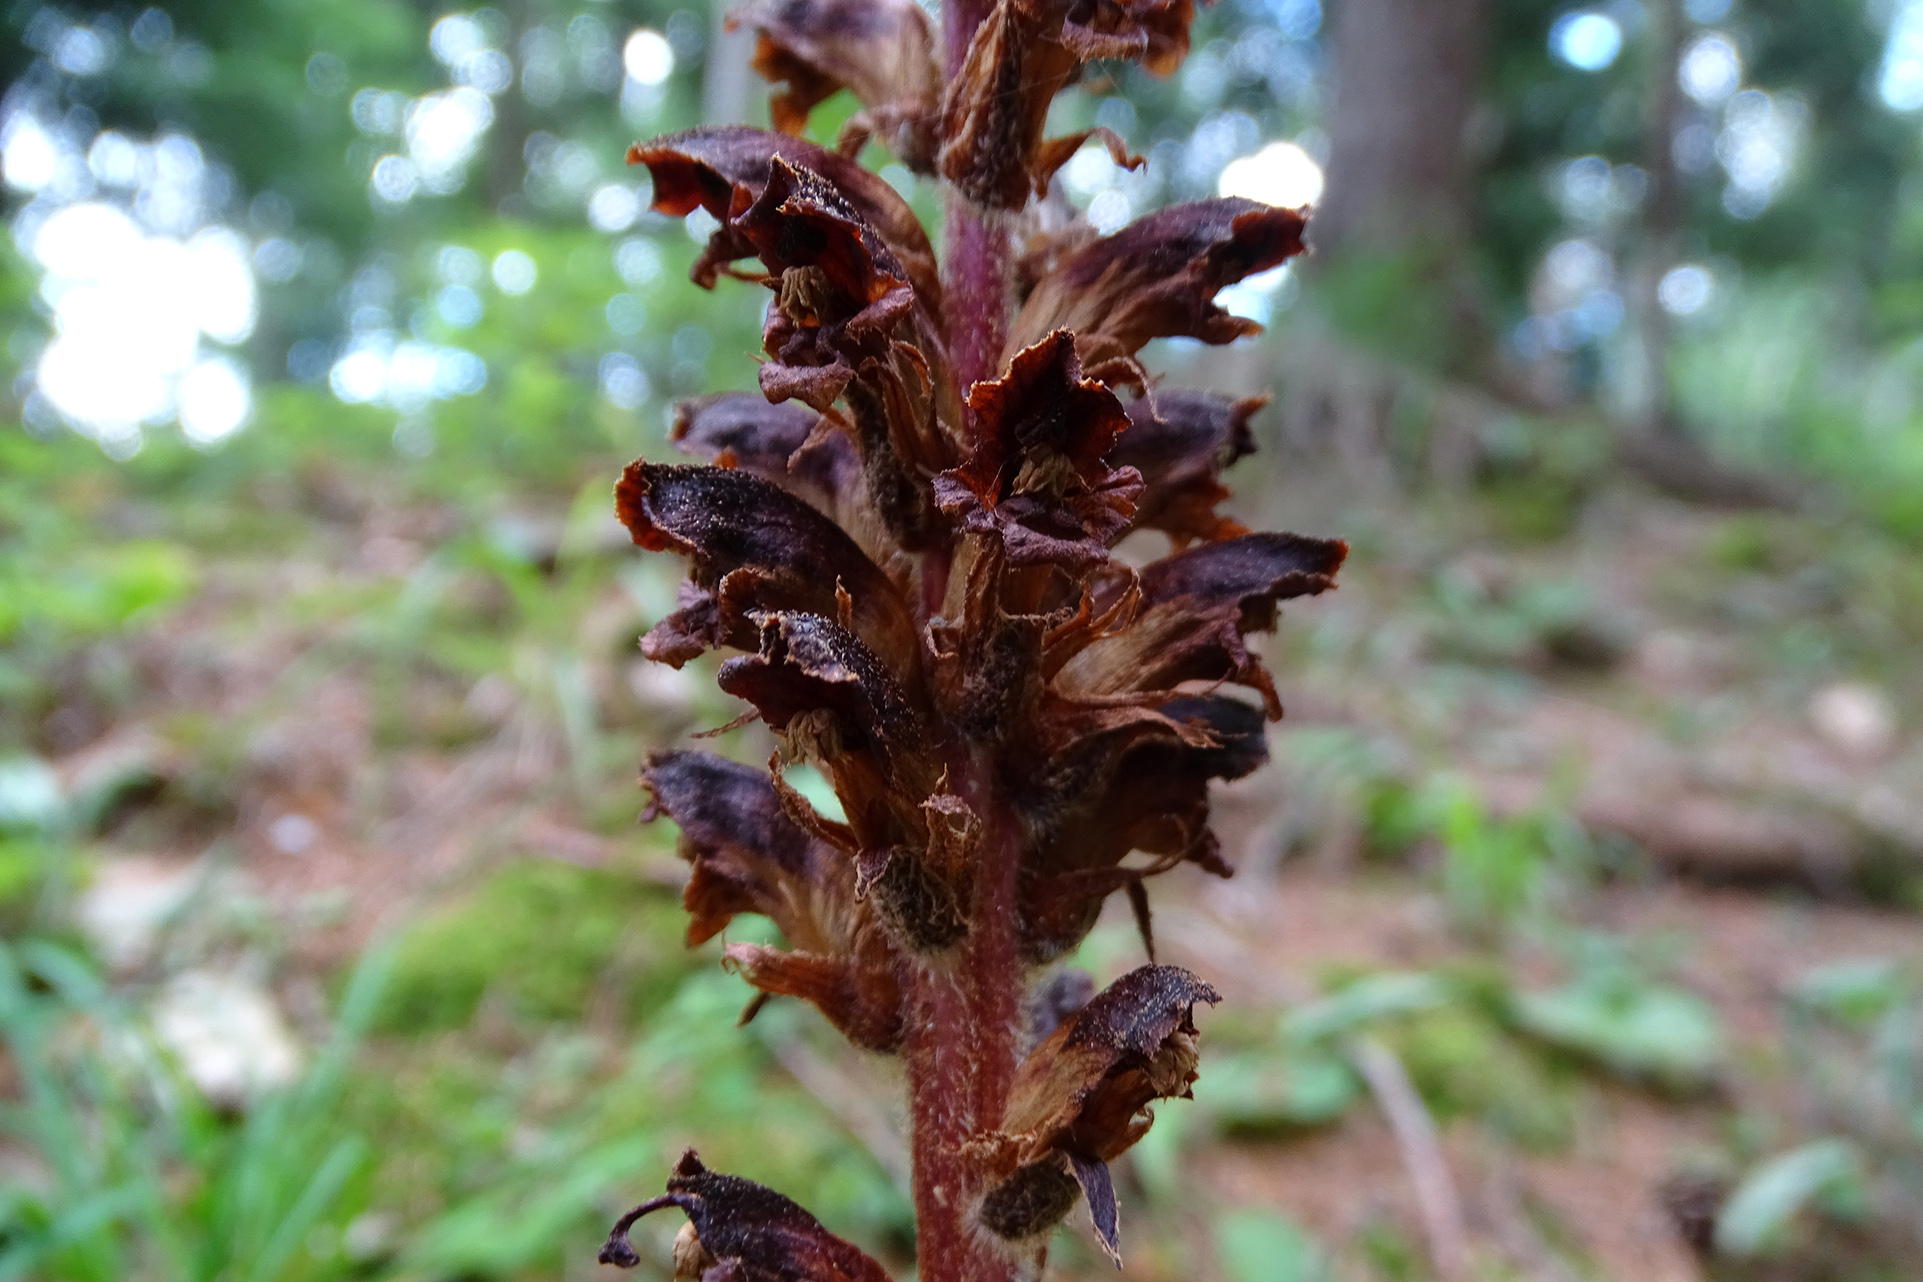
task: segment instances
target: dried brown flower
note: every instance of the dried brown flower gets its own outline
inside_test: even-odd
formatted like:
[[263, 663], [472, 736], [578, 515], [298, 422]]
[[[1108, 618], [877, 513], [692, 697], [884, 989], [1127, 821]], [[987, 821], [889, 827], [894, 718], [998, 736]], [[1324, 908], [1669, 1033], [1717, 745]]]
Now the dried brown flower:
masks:
[[958, 76], [950, 83], [943, 108], [940, 172], [971, 200], [990, 208], [1019, 209], [1046, 190], [1051, 176], [1092, 136], [1104, 142], [1119, 165], [1138, 166], [1119, 138], [1103, 128], [1045, 141], [1042, 136], [1050, 103], [1061, 90], [1078, 78], [1084, 64], [1105, 58], [1139, 61], [1156, 74], [1169, 75], [1186, 55], [1193, 0], [1000, 0], [973, 36]]
[[770, 81], [787, 83], [769, 99], [775, 129], [794, 136], [801, 133], [814, 106], [845, 87], [863, 106], [843, 130], [837, 149], [854, 156], [870, 136], [878, 136], [911, 170], [932, 172], [941, 82], [931, 27], [916, 0], [757, 0], [730, 15], [730, 25], [750, 24], [758, 34], [753, 67]]
[[806, 1210], [774, 1191], [744, 1179], [707, 1170], [692, 1148], [683, 1154], [667, 1184], [668, 1192], [631, 1210], [616, 1223], [600, 1253], [600, 1262], [630, 1269], [640, 1262], [626, 1235], [639, 1218], [673, 1205], [683, 1211], [693, 1232], [676, 1239], [674, 1282], [888, 1282], [888, 1274], [877, 1262], [846, 1241], [830, 1233]]
[[1087, 1200], [1098, 1237], [1116, 1265], [1120, 1265], [1118, 1205], [1106, 1165], [1145, 1135], [1153, 1119], [1147, 1105], [1160, 1098], [1189, 1097], [1198, 1073], [1197, 1031], [1192, 1018], [1194, 1004], [1221, 1000], [1213, 988], [1183, 968], [1150, 965], [1123, 976], [1059, 1026], [1026, 1056], [1016, 1077], [1002, 1130], [983, 1144], [990, 1151], [988, 1187], [979, 1213], [984, 1225], [999, 1236], [1019, 1243], [1046, 1235], [1072, 1207], [1075, 1189]]

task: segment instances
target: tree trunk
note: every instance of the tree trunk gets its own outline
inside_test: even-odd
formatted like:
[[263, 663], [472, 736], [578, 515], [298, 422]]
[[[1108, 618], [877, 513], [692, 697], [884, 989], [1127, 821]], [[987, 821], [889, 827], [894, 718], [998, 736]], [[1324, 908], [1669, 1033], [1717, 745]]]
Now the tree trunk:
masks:
[[1398, 248], [1417, 240], [1445, 245], [1459, 244], [1469, 229], [1464, 139], [1480, 78], [1487, 0], [1341, 0], [1332, 7], [1331, 53], [1333, 100], [1328, 111], [1330, 146], [1326, 191], [1311, 225], [1310, 239], [1323, 252], [1341, 247]]
[[1638, 400], [1631, 410], [1629, 429], [1650, 436], [1679, 436], [1673, 412], [1668, 378], [1669, 324], [1659, 296], [1661, 282], [1678, 257], [1682, 218], [1680, 179], [1672, 152], [1682, 108], [1679, 78], [1683, 17], [1680, 0], [1655, 0], [1650, 6], [1650, 78], [1646, 110], [1644, 163], [1650, 179], [1644, 213], [1642, 254], [1629, 283], [1637, 331], [1635, 351]]

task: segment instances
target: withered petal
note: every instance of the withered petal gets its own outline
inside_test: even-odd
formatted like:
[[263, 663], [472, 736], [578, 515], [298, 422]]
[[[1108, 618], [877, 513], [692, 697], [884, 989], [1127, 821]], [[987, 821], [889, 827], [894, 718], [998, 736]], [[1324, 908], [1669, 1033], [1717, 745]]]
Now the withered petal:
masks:
[[1136, 59], [1158, 74], [1170, 72], [1187, 51], [1192, 0], [1000, 0], [972, 37], [959, 74], [948, 84], [942, 110], [939, 170], [973, 202], [987, 207], [1017, 210], [1025, 206], [1031, 194], [1046, 191], [1049, 175], [1074, 149], [1043, 141], [1048, 109], [1057, 94], [1080, 74], [1083, 64], [1098, 59]]
[[787, 82], [787, 88], [771, 94], [770, 111], [777, 130], [799, 135], [813, 107], [845, 86], [868, 110], [868, 118], [890, 122], [885, 141], [902, 161], [917, 172], [931, 172], [935, 118], [940, 91], [932, 28], [915, 0], [760, 0], [735, 12], [730, 21], [754, 26], [758, 35], [754, 68], [772, 82]]
[[769, 182], [771, 162], [778, 156], [823, 176], [863, 221], [876, 230], [902, 264], [931, 316], [940, 316], [941, 291], [935, 257], [926, 234], [907, 202], [883, 179], [851, 159], [791, 136], [745, 126], [705, 126], [634, 145], [628, 153], [628, 162], [647, 165], [654, 183], [654, 209], [680, 217], [702, 207], [722, 223], [694, 268], [694, 280], [711, 288], [720, 266], [755, 254], [755, 248], [731, 226], [733, 218], [754, 203]]
[[[1190, 972], [1177, 967], [1149, 965], [1126, 974], [1087, 1003], [1026, 1055], [1017, 1071], [1000, 1133], [1018, 1166], [990, 1198], [1021, 1186], [1022, 1179], [1046, 1188], [1045, 1170], [1065, 1158], [1089, 1203], [1096, 1229], [1112, 1259], [1116, 1257], [1118, 1215], [1105, 1164], [1137, 1141], [1148, 1129], [1147, 1105], [1156, 1099], [1186, 1094], [1196, 1072], [1194, 1004], [1221, 1000], [1215, 990]], [[1057, 1199], [1051, 1208], [1067, 1213]]]
[[641, 638], [640, 649], [647, 659], [678, 669], [686, 662], [709, 650], [727, 644], [727, 637], [719, 613], [718, 602], [712, 593], [684, 580], [679, 589], [678, 609], [658, 622]]
[[643, 1203], [618, 1219], [599, 1255], [602, 1262], [624, 1268], [634, 1268], [640, 1261], [627, 1235], [639, 1218], [674, 1205], [687, 1215], [706, 1254], [716, 1260], [718, 1269], [733, 1265], [741, 1282], [890, 1282], [881, 1265], [851, 1244], [831, 1233], [797, 1203], [757, 1183], [706, 1169], [693, 1149], [688, 1149], [668, 1181], [666, 1194]]
[[784, 731], [795, 718], [824, 709], [837, 714], [841, 750], [879, 749], [883, 753], [913, 749], [922, 731], [920, 718], [890, 673], [854, 634], [825, 618], [807, 612], [755, 612], [754, 619], [762, 634], [758, 653], [730, 660], [722, 666], [718, 681], [723, 690], [754, 703], [772, 729]]
[[764, 993], [793, 997], [809, 1002], [856, 1046], [880, 1053], [892, 1053], [900, 1048], [904, 1036], [907, 1001], [897, 969], [881, 960], [862, 960], [741, 943], [727, 945], [725, 956], [747, 982]]
[[1119, 1209], [1109, 1169], [1105, 1161], [1070, 1150], [1065, 1154], [1089, 1207], [1092, 1225], [1105, 1252], [1118, 1270], [1122, 1265], [1119, 1249]]
[[975, 384], [968, 397], [975, 444], [963, 465], [939, 477], [935, 488], [938, 503], [967, 529], [999, 535], [1010, 567], [1057, 562], [1078, 573], [1106, 559], [1108, 543], [1127, 528], [1142, 481], [1133, 468], [1114, 468], [1104, 461], [1130, 420], [1120, 401], [1106, 385], [1084, 376], [1072, 334], [1058, 330], [1016, 354], [1002, 378]]
[[[743, 470], [697, 465], [661, 465], [638, 460], [628, 466], [616, 488], [617, 511], [638, 545], [652, 551], [670, 551], [689, 557], [695, 582], [712, 591], [727, 578], [714, 628], [742, 649], [756, 644], [758, 630], [744, 627], [738, 613], [745, 610], [793, 608], [836, 616], [838, 587], [852, 598], [854, 629], [880, 654], [905, 674], [918, 662], [919, 644], [911, 614], [892, 580], [827, 516], [773, 483]], [[702, 634], [687, 626], [676, 630], [676, 639], [686, 634], [691, 645]]]
[[1133, 466], [1144, 476], [1144, 491], [1138, 501], [1133, 527], [1161, 530], [1180, 548], [1192, 540], [1215, 541], [1249, 532], [1242, 524], [1214, 510], [1230, 493], [1220, 480], [1220, 472], [1256, 448], [1248, 419], [1268, 401], [1266, 396], [1238, 400], [1209, 392], [1181, 389], [1157, 389], [1151, 397], [1138, 398], [1128, 407], [1130, 426], [1107, 457], [1112, 466]]
[[1233, 316], [1213, 301], [1222, 288], [1280, 264], [1303, 250], [1304, 213], [1239, 198], [1222, 198], [1172, 206], [1136, 221], [1067, 258], [1038, 282], [1011, 325], [1006, 352], [1012, 354], [1058, 328], [1074, 330], [1084, 361], [1091, 366], [1131, 357], [1154, 338], [1182, 336], [1220, 344], [1261, 330], [1255, 322]]
[[825, 950], [847, 942], [845, 924], [822, 919], [826, 915], [845, 918], [852, 912], [853, 886], [846, 859], [810, 837], [789, 818], [768, 775], [711, 753], [676, 750], [652, 753], [641, 777], [653, 798], [647, 817], [665, 814], [680, 827], [679, 853], [695, 867], [683, 895], [690, 917], [688, 946], [697, 946], [720, 932], [737, 912], [754, 912], [770, 917], [797, 948]]
[[1247, 648], [1242, 637], [1274, 627], [1279, 601], [1329, 590], [1347, 553], [1346, 543], [1286, 533], [1255, 533], [1197, 546], [1150, 564], [1140, 575], [1144, 609], [1129, 627], [1093, 643], [1063, 666], [1055, 681], [1065, 695], [1088, 697], [1173, 688], [1184, 680], [1235, 680], [1261, 692], [1272, 718], [1280, 718], [1281, 706], [1265, 667]]
[[837, 400], [847, 403], [846, 425], [859, 452], [868, 496], [883, 526], [899, 548], [922, 551], [947, 533], [934, 509], [927, 477], [953, 464], [961, 414], [936, 318], [921, 302], [903, 266], [877, 234], [821, 175], [776, 158], [765, 189], [731, 226], [754, 250], [773, 275], [777, 296], [764, 324], [763, 345], [771, 360], [759, 371], [761, 390], [770, 400], [797, 399], [826, 415]]
[[834, 515], [836, 496], [859, 472], [859, 462], [846, 436], [835, 430], [822, 431], [822, 415], [803, 405], [770, 403], [764, 396], [747, 392], [725, 392], [678, 402], [671, 438], [681, 450], [710, 461], [725, 452], [730, 453], [739, 467], [781, 485], [825, 513]]
[[846, 812], [848, 825], [862, 850], [918, 849], [926, 843], [927, 820], [920, 803], [935, 790], [941, 766], [925, 722], [888, 671], [853, 633], [820, 616], [797, 612], [763, 612], [753, 616], [762, 632], [759, 652], [725, 662], [717, 678], [723, 691], [752, 702], [783, 744], [785, 755], [808, 757], [830, 778]]
[[1222, 997], [1211, 985], [1183, 967], [1150, 964], [1127, 973], [1096, 995], [1072, 1020], [1061, 1037], [1066, 1048], [1094, 1047], [1119, 1058], [1125, 1055], [1151, 1058], [1176, 1031], [1191, 1027], [1193, 1006], [1199, 1002], [1217, 1004]]
[[[809, 285], [813, 296], [799, 301], [804, 305], [839, 298], [850, 315], [884, 303], [887, 309], [868, 321], [856, 314], [849, 324], [882, 332], [907, 313], [915, 297], [909, 273], [879, 228], [864, 219], [861, 209], [827, 175], [778, 155], [771, 158], [765, 186], [749, 206], [739, 212], [731, 225], [752, 244], [767, 270], [778, 275], [796, 268], [810, 269], [820, 277]], [[789, 303], [788, 290], [784, 287], [782, 303]]]
[[1224, 877], [1229, 873], [1208, 827], [1210, 782], [1242, 778], [1267, 761], [1263, 710], [1224, 696], [1184, 696], [1156, 709], [1166, 720], [1187, 725], [1190, 741], [1143, 723], [1073, 743], [1026, 791], [1020, 802], [1037, 834], [1024, 860], [1020, 910], [1024, 953], [1033, 961], [1047, 962], [1073, 949], [1092, 928], [1109, 892], [1139, 882], [1144, 871], [1120, 867], [1128, 853], [1140, 850], [1163, 860], [1148, 872], [1186, 860]]

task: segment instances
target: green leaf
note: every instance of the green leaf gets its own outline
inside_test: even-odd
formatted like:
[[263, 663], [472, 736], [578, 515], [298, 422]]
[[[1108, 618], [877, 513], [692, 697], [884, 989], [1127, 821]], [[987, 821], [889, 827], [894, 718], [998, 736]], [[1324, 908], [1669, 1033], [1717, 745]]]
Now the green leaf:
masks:
[[1861, 1199], [1861, 1163], [1856, 1148], [1846, 1140], [1827, 1137], [1770, 1158], [1749, 1171], [1722, 1208], [1715, 1226], [1715, 1242], [1720, 1253], [1739, 1258], [1767, 1254], [1783, 1246], [1793, 1219], [1812, 1204], [1831, 1200], [1844, 1205]]
[[1246, 1209], [1230, 1212], [1216, 1221], [1214, 1233], [1216, 1252], [1225, 1276], [1233, 1282], [1319, 1282], [1329, 1276], [1326, 1258], [1311, 1236], [1286, 1218], [1266, 1210]]
[[1448, 986], [1436, 976], [1420, 972], [1392, 972], [1363, 978], [1334, 994], [1293, 1010], [1285, 1019], [1283, 1029], [1286, 1039], [1299, 1047], [1336, 1038], [1381, 1020], [1430, 1009], [1448, 1000]]
[[1694, 995], [1672, 987], [1634, 982], [1580, 982], [1555, 991], [1522, 994], [1513, 1001], [1513, 1018], [1523, 1030], [1555, 1046], [1588, 1058], [1627, 1078], [1651, 1080], [1670, 1089], [1687, 1090], [1705, 1086], [1722, 1062], [1724, 1041], [1713, 1009]]
[[45, 833], [59, 826], [65, 812], [65, 804], [58, 778], [50, 766], [37, 757], [21, 755], [0, 759], [0, 833]]
[[1882, 958], [1857, 958], [1841, 960], [1816, 967], [1801, 975], [1789, 988], [1789, 997], [1799, 1006], [1850, 1022], [1861, 1023], [1873, 1020], [1901, 1001], [1907, 989], [1902, 973], [1894, 961]]
[[1323, 1125], [1339, 1118], [1357, 1098], [1361, 1090], [1352, 1070], [1339, 1057], [1319, 1050], [1289, 1048], [1211, 1056], [1197, 1090], [1198, 1103], [1218, 1125], [1228, 1130], [1257, 1131]]

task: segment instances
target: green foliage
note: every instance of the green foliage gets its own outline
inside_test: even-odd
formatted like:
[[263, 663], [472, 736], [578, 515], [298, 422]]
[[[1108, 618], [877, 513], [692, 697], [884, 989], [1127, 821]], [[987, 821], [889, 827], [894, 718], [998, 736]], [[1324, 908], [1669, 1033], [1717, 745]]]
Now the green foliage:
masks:
[[1398, 252], [1339, 252], [1318, 263], [1318, 286], [1314, 296], [1338, 331], [1366, 348], [1397, 361], [1422, 368], [1441, 369], [1460, 364], [1470, 355], [1462, 346], [1467, 336], [1451, 323], [1451, 299], [1447, 292], [1449, 263], [1435, 248], [1413, 245]]
[[1216, 1252], [1225, 1276], [1235, 1282], [1318, 1282], [1331, 1276], [1325, 1254], [1306, 1232], [1281, 1215], [1269, 1210], [1246, 1209], [1228, 1212], [1216, 1221], [1214, 1233]]
[[812, 1208], [838, 1232], [901, 1244], [911, 1221], [905, 1197], [807, 1098], [771, 1074], [765, 1042], [802, 1035], [794, 1009], [770, 1009], [760, 1037], [738, 1030], [733, 1019], [747, 992], [739, 982], [708, 966], [685, 977], [610, 1071], [591, 1044], [574, 1035], [543, 1043], [518, 1064], [475, 1073], [462, 1062], [486, 1051], [460, 1042], [408, 1048], [401, 1071], [368, 1072], [354, 1110], [387, 1138], [375, 1192], [387, 1205], [410, 1208], [422, 1223], [400, 1250], [397, 1265], [405, 1276], [509, 1278], [591, 1257], [609, 1218], [658, 1182], [660, 1168], [698, 1137], [703, 1157], [768, 1183], [808, 1189]]
[[1263, 1135], [1321, 1126], [1338, 1120], [1360, 1098], [1361, 1084], [1345, 1060], [1327, 1050], [1286, 1045], [1210, 1054], [1205, 1110], [1226, 1135]]
[[1553, 990], [1518, 994], [1511, 1011], [1517, 1027], [1547, 1044], [1572, 1053], [1625, 1078], [1679, 1092], [1699, 1090], [1709, 1085], [1724, 1065], [1725, 1049], [1720, 1025], [1713, 1010], [1701, 999], [1683, 989], [1648, 981], [1618, 959], [1608, 959], [1579, 972], [1571, 982]]
[[1865, 1210], [1862, 1164], [1855, 1148], [1846, 1141], [1833, 1138], [1818, 1140], [1777, 1155], [1751, 1169], [1722, 1206], [1715, 1224], [1715, 1245], [1720, 1253], [1739, 1259], [1772, 1253], [1787, 1245], [1796, 1217], [1812, 1209], [1840, 1218], [1861, 1219]]
[[1354, 978], [1323, 997], [1291, 1009], [1268, 1039], [1210, 1052], [1207, 1090], [1198, 1095], [1203, 1113], [1229, 1136], [1278, 1135], [1335, 1122], [1362, 1100], [1366, 1088], [1350, 1061], [1355, 1036], [1375, 1035], [1396, 1052], [1424, 1100], [1441, 1121], [1473, 1116], [1514, 1142], [1536, 1149], [1556, 1149], [1567, 1143], [1574, 1120], [1567, 1076], [1526, 1040], [1517, 1039], [1505, 1015], [1512, 996], [1500, 971], [1492, 977], [1424, 972], [1383, 972]]
[[674, 940], [682, 913], [673, 895], [626, 872], [586, 869], [552, 860], [528, 860], [506, 866], [408, 931], [397, 946], [393, 976], [377, 1020], [381, 1031], [414, 1033], [461, 1028], [469, 1022], [485, 996], [493, 996], [518, 1021], [544, 1023], [580, 1019], [599, 995], [632, 1020], [663, 1003], [691, 963]]
[[1622, 642], [1601, 619], [1587, 589], [1574, 580], [1537, 579], [1518, 582], [1493, 581], [1462, 566], [1451, 566], [1438, 573], [1430, 586], [1436, 611], [1429, 628], [1430, 643], [1438, 657], [1485, 665], [1591, 672], [1610, 668], [1619, 656]]
[[1474, 936], [1492, 938], [1541, 914], [1553, 899], [1585, 884], [1592, 875], [1597, 855], [1586, 832], [1557, 800], [1559, 789], [1533, 809], [1510, 816], [1495, 815], [1468, 778], [1445, 771], [1417, 787], [1391, 774], [1366, 779], [1358, 796], [1368, 847], [1379, 855], [1402, 856], [1426, 846], [1437, 852], [1441, 889], [1457, 925]]
[[363, 1136], [340, 1123], [348, 1064], [376, 1004], [385, 966], [378, 951], [358, 969], [347, 987], [332, 1037], [296, 1083], [256, 1101], [238, 1121], [216, 1115], [175, 1073], [84, 959], [44, 941], [29, 940], [17, 947], [0, 944], [0, 1036], [22, 1087], [18, 1101], [0, 1106], [0, 1134], [29, 1154], [44, 1178], [13, 1185], [0, 1200], [0, 1277], [67, 1282], [116, 1282], [131, 1275], [171, 1282], [313, 1282], [350, 1276], [350, 1262], [332, 1248], [353, 1213], [370, 1153]]
[[1518, 1042], [1498, 1020], [1468, 1001], [1461, 1001], [1410, 1018], [1386, 1040], [1396, 1050], [1417, 1089], [1440, 1123], [1460, 1116], [1481, 1119], [1496, 1135], [1527, 1148], [1549, 1152], [1565, 1147], [1574, 1132], [1574, 1107], [1568, 1082], [1528, 1046]]

